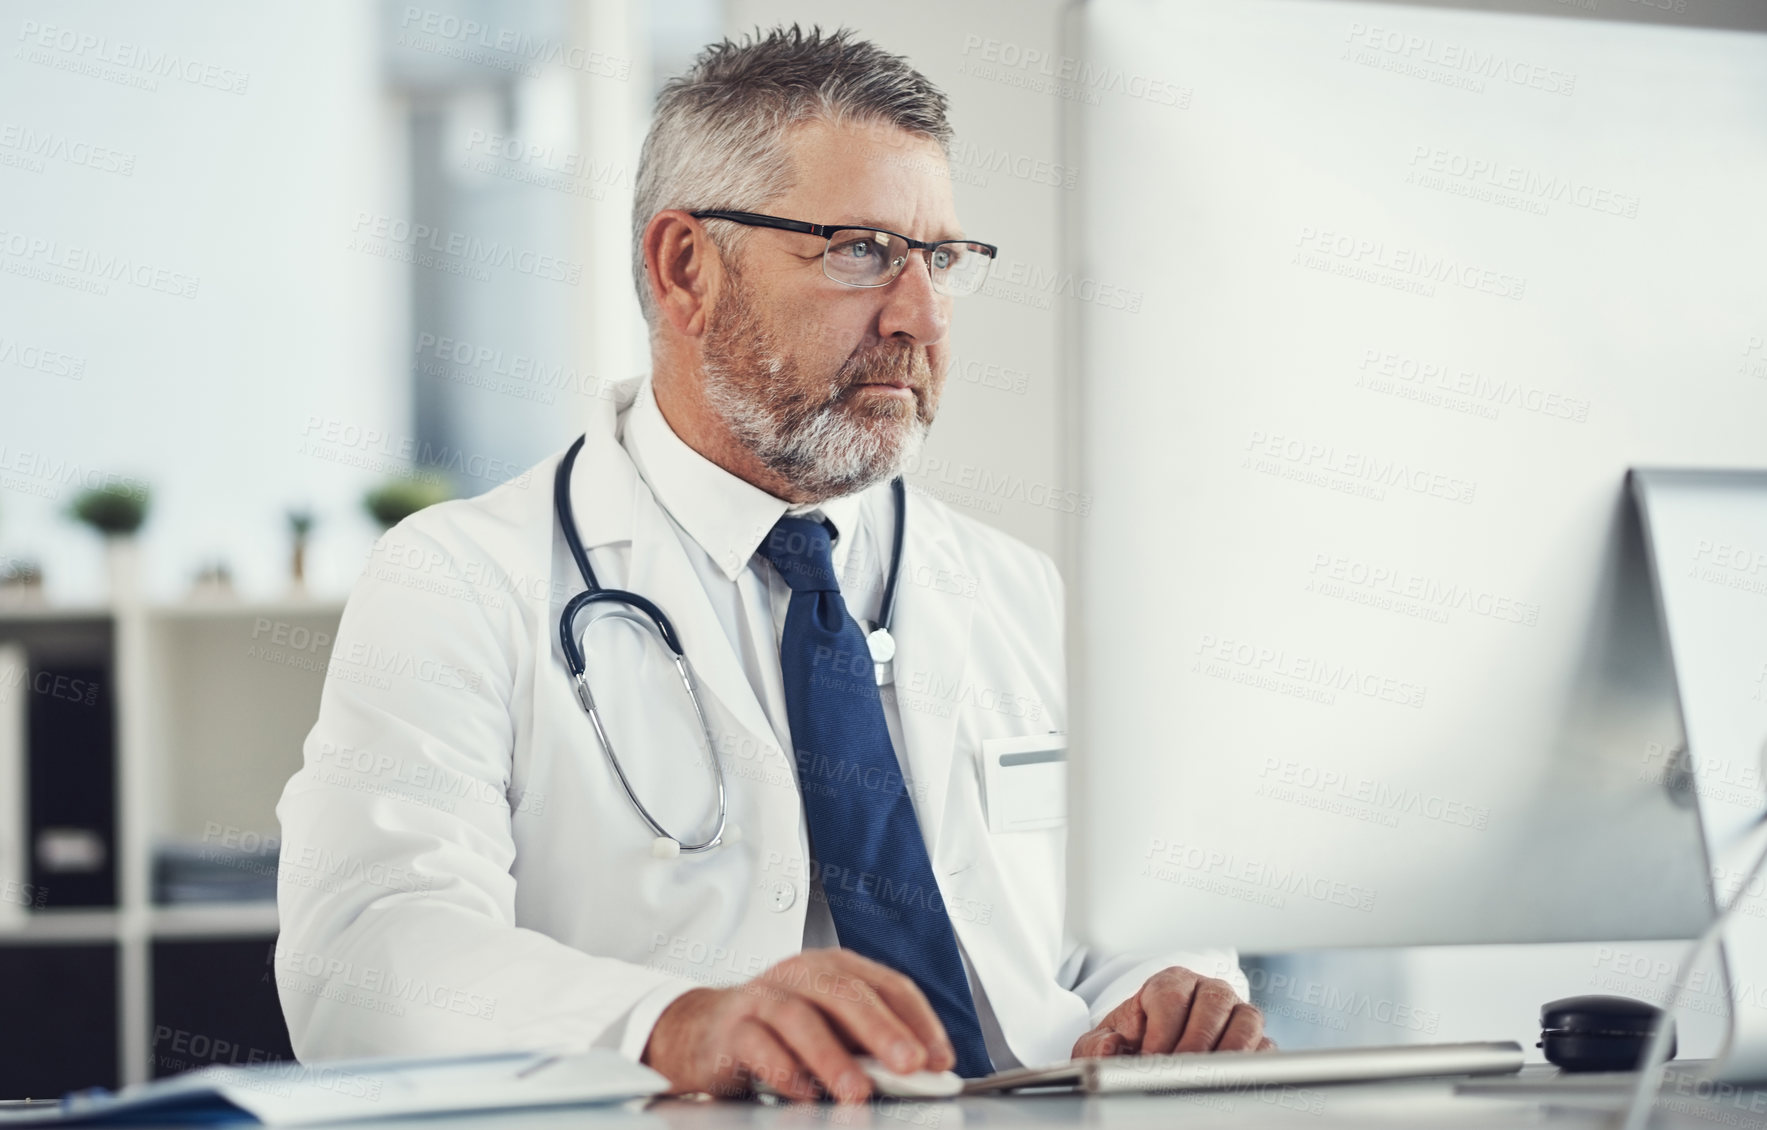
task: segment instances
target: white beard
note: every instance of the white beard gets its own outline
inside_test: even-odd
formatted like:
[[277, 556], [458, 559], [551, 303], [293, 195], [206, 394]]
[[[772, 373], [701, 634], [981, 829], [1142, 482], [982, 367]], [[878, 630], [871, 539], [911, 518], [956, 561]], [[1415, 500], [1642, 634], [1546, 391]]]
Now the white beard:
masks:
[[[787, 478], [814, 501], [843, 496], [895, 475], [916, 457], [929, 429], [916, 408], [910, 421], [881, 416], [866, 420], [838, 402], [828, 401], [805, 423], [794, 423], [782, 405], [770, 404], [748, 394], [723, 358], [706, 355], [703, 364], [706, 400], [738, 440], [766, 466]], [[776, 376], [786, 369], [783, 357], [767, 353], [762, 359], [769, 376]], [[838, 386], [831, 384], [830, 397]]]

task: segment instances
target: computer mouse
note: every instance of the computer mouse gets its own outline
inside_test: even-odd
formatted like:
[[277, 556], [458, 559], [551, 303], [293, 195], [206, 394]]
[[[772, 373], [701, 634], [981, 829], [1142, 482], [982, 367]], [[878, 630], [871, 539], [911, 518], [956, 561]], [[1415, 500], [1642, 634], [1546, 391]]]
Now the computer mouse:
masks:
[[[951, 1098], [961, 1094], [965, 1080], [951, 1071], [937, 1072], [925, 1071], [902, 1074], [889, 1070], [873, 1057], [855, 1055], [855, 1060], [873, 1084], [873, 1096], [898, 1099]], [[782, 1092], [757, 1075], [750, 1082], [758, 1094], [775, 1099], [783, 1099]]]
[[[1609, 1072], [1634, 1070], [1645, 1055], [1655, 1025], [1664, 1014], [1662, 1009], [1643, 1001], [1619, 996], [1583, 995], [1547, 1002], [1541, 1009], [1542, 1038], [1538, 1046], [1544, 1049], [1545, 1059], [1567, 1072]], [[1669, 1058], [1673, 1058], [1677, 1049], [1671, 1020], [1671, 1032]]]
[[963, 1091], [964, 1078], [950, 1071], [923, 1071], [901, 1074], [889, 1070], [873, 1057], [859, 1056], [856, 1061], [871, 1081], [876, 1095], [900, 1099], [945, 1098], [955, 1097]]

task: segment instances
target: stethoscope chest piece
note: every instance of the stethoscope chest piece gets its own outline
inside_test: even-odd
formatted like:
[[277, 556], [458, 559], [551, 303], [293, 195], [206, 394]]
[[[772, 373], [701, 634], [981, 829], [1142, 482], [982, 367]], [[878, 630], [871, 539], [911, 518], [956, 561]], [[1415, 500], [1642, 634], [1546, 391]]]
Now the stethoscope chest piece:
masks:
[[893, 683], [893, 661], [896, 651], [893, 636], [887, 628], [875, 627], [866, 637], [867, 646], [874, 665], [875, 682], [879, 687]]
[[874, 663], [882, 664], [890, 662], [894, 657], [896, 648], [893, 637], [888, 630], [880, 627], [871, 631], [867, 637], [868, 648]]

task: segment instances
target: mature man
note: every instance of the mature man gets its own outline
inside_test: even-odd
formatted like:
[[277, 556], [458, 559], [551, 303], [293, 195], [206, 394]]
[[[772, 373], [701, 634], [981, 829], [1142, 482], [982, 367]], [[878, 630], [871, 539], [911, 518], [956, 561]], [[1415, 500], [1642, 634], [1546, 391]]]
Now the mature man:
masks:
[[[318, 720], [278, 810], [285, 831], [277, 979], [296, 1050], [304, 1058], [525, 1046], [614, 1046], [658, 1069], [680, 1090], [737, 1091], [757, 1075], [791, 1096], [863, 1100], [871, 1089], [853, 1056], [870, 1053], [898, 1071], [956, 1068], [965, 1075], [1082, 1055], [1269, 1047], [1231, 952], [1105, 956], [1063, 935], [1063, 828], [991, 832], [978, 754], [988, 741], [1043, 738], [1063, 727], [1062, 586], [1049, 558], [892, 482], [933, 421], [944, 385], [953, 300], [978, 289], [994, 249], [961, 233], [946, 173], [946, 97], [903, 61], [851, 36], [792, 29], [709, 49], [663, 92], [641, 161], [634, 218], [634, 274], [654, 345], [651, 377], [614, 388], [570, 452], [478, 498], [423, 510], [382, 538], [345, 611]], [[650, 613], [660, 610], [696, 675], [688, 698]], [[591, 577], [644, 603], [570, 602]], [[588, 671], [580, 686], [565, 665], [580, 638]], [[893, 598], [887, 642], [867, 638]]]

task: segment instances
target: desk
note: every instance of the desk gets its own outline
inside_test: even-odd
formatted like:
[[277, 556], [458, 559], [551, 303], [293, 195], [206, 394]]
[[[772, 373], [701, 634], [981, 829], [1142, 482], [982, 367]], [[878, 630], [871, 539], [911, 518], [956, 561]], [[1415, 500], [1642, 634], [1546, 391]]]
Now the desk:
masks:
[[[1079, 1125], [1125, 1130], [1200, 1130], [1204, 1128], [1305, 1127], [1311, 1130], [1367, 1130], [1371, 1128], [1464, 1127], [1539, 1127], [1539, 1104], [1526, 1101], [1458, 1098], [1450, 1082], [1412, 1082], [1308, 1088], [1271, 1088], [1267, 1093], [1086, 1096], [1056, 1093], [972, 1097], [945, 1103], [884, 1103], [845, 1114], [838, 1108], [781, 1107], [731, 1110], [725, 1104], [655, 1103], [639, 1117], [656, 1118], [655, 1130], [818, 1130], [824, 1125], [850, 1130], [978, 1130], [1043, 1130], [1050, 1127]], [[1601, 1126], [1600, 1115], [1581, 1111], [1561, 1125], [1579, 1130]]]
[[[1456, 1095], [1451, 1079], [1272, 1089], [1264, 1093], [1094, 1097], [1060, 1093], [982, 1096], [945, 1102], [882, 1102], [861, 1108], [827, 1104], [769, 1105], [758, 1102], [721, 1102], [666, 1099], [616, 1108], [457, 1117], [432, 1122], [452, 1130], [788, 1130], [1044, 1130], [1048, 1127], [1078, 1125], [1119, 1130], [1241, 1130], [1253, 1127], [1291, 1127], [1312, 1130], [1410, 1130], [1421, 1127], [1472, 1130], [1546, 1127], [1550, 1130], [1605, 1130], [1613, 1120], [1606, 1111], [1578, 1105], [1571, 1095], [1560, 1101]], [[1744, 1094], [1741, 1103], [1716, 1103], [1671, 1093], [1671, 1109], [1660, 1110], [1652, 1127], [1676, 1130], [1767, 1130], [1767, 1091]], [[429, 1121], [412, 1119], [395, 1124], [404, 1129]], [[1754, 1096], [1761, 1096], [1760, 1112], [1750, 1110]], [[1530, 1067], [1528, 1076], [1551, 1070]], [[360, 1123], [385, 1129], [394, 1124]]]

